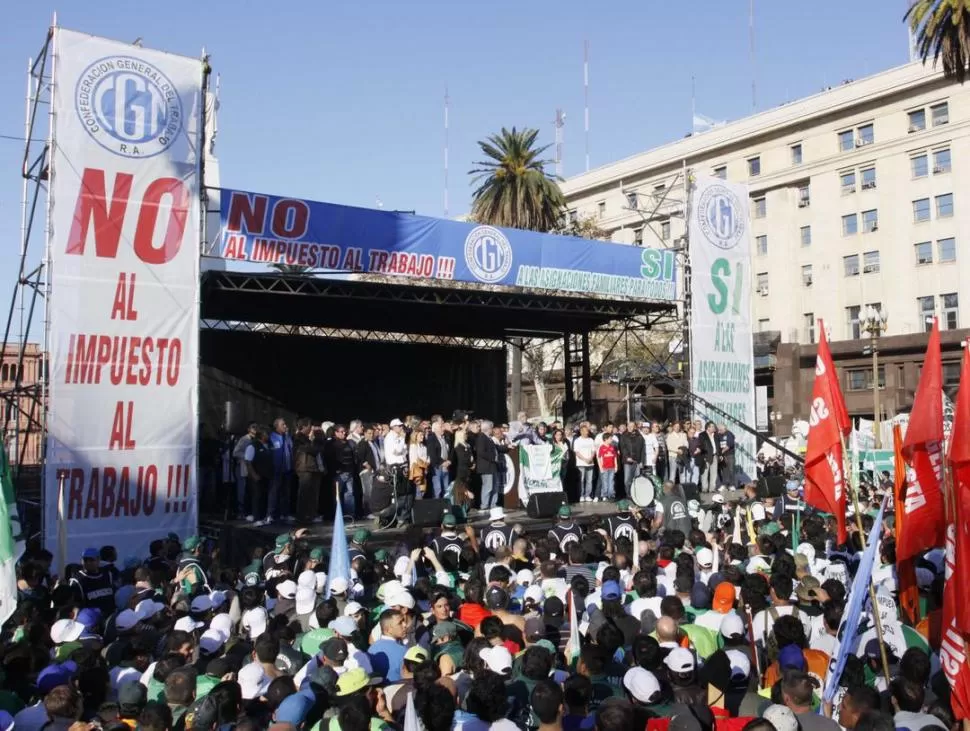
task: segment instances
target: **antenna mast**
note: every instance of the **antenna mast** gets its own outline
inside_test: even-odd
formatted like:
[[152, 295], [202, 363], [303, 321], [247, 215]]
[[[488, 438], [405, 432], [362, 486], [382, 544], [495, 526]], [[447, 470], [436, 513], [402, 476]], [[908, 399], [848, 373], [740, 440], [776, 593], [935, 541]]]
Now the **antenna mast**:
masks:
[[450, 99], [446, 85], [444, 100], [444, 216], [446, 219], [449, 215], [449, 103]]
[[587, 39], [584, 43], [584, 117], [585, 139], [585, 171], [588, 172], [590, 167], [589, 140], [589, 86], [588, 57], [589, 43]]
[[563, 130], [566, 116], [561, 108], [557, 108], [554, 122], [555, 128], [555, 168], [557, 177], [562, 179], [563, 173]]

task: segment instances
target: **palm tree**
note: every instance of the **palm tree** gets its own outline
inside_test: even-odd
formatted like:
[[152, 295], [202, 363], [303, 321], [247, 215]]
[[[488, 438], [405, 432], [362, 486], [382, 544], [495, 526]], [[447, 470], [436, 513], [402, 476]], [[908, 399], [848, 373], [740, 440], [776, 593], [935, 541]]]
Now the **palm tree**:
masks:
[[914, 0], [904, 18], [908, 23], [915, 38], [916, 48], [924, 63], [932, 56], [934, 65], [942, 59], [944, 74], [949, 78], [955, 79], [962, 84], [967, 76], [967, 66], [970, 59], [970, 0]]
[[477, 162], [469, 174], [475, 176], [471, 182], [480, 186], [474, 191], [471, 217], [479, 223], [544, 232], [554, 229], [561, 221], [565, 205], [565, 200], [555, 177], [546, 173], [545, 167], [551, 161], [540, 159], [549, 146], [538, 148], [534, 146], [538, 133], [536, 129], [510, 130], [503, 127], [500, 133], [478, 143], [487, 160]]
[[297, 265], [281, 263], [274, 263], [270, 265], [270, 267], [280, 273], [286, 275], [297, 275], [306, 273], [311, 271], [312, 267], [304, 265]]

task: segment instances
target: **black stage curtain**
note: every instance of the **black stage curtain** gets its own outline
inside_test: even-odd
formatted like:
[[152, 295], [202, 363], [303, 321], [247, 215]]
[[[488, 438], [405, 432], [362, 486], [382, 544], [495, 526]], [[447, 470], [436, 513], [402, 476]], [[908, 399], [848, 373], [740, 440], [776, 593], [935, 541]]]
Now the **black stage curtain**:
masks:
[[507, 420], [506, 391], [506, 359], [504, 350], [488, 350], [431, 345], [367, 342], [299, 336], [268, 335], [203, 329], [200, 338], [202, 362], [249, 382], [253, 388], [280, 401], [294, 412], [320, 421], [324, 419], [344, 423], [352, 418], [383, 422], [412, 413], [427, 417], [438, 412], [449, 419], [454, 410], [472, 411], [475, 416], [501, 423]]

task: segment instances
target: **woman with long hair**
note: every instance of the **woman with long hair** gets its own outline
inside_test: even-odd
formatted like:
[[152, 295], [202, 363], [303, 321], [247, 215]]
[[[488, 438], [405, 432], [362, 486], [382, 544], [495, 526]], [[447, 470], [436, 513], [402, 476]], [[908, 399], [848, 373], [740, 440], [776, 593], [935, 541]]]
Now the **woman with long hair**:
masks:
[[562, 429], [556, 429], [552, 435], [552, 455], [560, 460], [560, 468], [559, 473], [563, 491], [567, 492], [567, 477], [570, 454], [570, 447], [568, 442]]
[[429, 465], [428, 455], [424, 432], [419, 429], [414, 429], [410, 436], [408, 449], [409, 453], [409, 478], [415, 488], [415, 494], [424, 494], [427, 486], [427, 469]]

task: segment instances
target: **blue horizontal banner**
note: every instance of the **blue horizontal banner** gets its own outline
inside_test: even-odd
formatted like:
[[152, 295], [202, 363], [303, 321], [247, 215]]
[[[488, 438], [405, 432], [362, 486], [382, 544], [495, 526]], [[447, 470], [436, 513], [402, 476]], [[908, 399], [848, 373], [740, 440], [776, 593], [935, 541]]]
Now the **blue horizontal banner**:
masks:
[[219, 253], [223, 258], [257, 263], [297, 265], [317, 269], [556, 290], [561, 292], [670, 301], [676, 298], [676, 260], [672, 251], [472, 224], [463, 222], [229, 190], [221, 191], [221, 235]]

